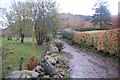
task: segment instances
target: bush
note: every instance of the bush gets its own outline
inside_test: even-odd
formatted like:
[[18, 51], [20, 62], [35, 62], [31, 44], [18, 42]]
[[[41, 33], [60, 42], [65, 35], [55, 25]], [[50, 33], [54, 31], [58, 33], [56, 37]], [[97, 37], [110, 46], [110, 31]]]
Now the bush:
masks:
[[72, 40], [72, 39], [74, 35], [75, 31], [70, 29], [65, 29], [61, 31], [61, 33], [62, 37], [68, 39], [68, 40]]
[[112, 28], [108, 26], [107, 28], [90, 28], [92, 27], [85, 28], [75, 29], [73, 30], [83, 32], [87, 31], [91, 31], [102, 30], [110, 30]]
[[89, 47], [93, 47], [94, 45], [95, 49], [96, 47], [98, 51], [102, 51], [106, 53], [107, 52], [111, 53], [109, 54], [114, 54], [118, 56], [120, 52], [120, 50], [118, 49], [120, 46], [120, 37], [119, 32], [120, 34], [120, 29], [112, 29], [114, 30], [109, 30], [99, 31], [95, 31], [81, 32], [76, 32], [72, 40], [74, 40], [72, 41], [80, 45], [87, 45]]

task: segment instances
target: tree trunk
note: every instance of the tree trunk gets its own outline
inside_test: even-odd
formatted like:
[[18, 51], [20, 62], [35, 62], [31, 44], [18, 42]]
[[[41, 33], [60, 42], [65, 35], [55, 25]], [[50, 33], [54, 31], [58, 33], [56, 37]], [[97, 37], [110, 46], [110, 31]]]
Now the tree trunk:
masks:
[[100, 22], [100, 28], [102, 28], [102, 22]]
[[24, 41], [24, 36], [22, 28], [20, 28], [20, 31], [21, 43], [25, 42]]
[[42, 38], [42, 36], [39, 31], [37, 35], [36, 33], [36, 40], [38, 45], [42, 45], [42, 41], [43, 43]]
[[21, 34], [21, 43], [25, 42], [24, 41], [24, 34]]

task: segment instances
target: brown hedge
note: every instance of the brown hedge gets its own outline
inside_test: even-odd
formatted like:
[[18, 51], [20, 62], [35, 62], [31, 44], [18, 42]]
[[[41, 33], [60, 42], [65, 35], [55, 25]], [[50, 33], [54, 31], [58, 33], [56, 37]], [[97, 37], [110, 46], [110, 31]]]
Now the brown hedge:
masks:
[[76, 32], [74, 35], [73, 40], [72, 38], [73, 42], [74, 42], [80, 45], [87, 45], [89, 47], [94, 46], [99, 51], [109, 52], [110, 54], [114, 54], [118, 56], [120, 53], [120, 48], [119, 50], [120, 44], [120, 28], [116, 29], [108, 30], [99, 31], [95, 31], [81, 32]]

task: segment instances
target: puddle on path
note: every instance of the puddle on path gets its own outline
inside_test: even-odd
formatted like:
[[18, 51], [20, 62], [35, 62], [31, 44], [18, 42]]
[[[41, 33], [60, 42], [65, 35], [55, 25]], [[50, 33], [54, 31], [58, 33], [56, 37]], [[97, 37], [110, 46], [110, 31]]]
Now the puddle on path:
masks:
[[88, 61], [89, 61], [94, 65], [106, 71], [107, 72], [108, 72], [108, 68], [95, 62], [88, 59]]
[[73, 59], [73, 54], [72, 56], [69, 52], [63, 51], [62, 52], [66, 58], [70, 60]]

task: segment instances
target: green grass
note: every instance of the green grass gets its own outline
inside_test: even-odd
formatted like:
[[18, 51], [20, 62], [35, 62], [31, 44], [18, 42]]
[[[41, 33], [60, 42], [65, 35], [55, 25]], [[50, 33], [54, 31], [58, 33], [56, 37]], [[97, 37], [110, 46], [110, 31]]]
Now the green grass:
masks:
[[0, 38], [0, 80], [2, 77], [2, 38]]
[[[32, 39], [30, 38], [25, 38], [25, 39], [24, 43], [20, 43], [20, 41], [14, 41], [16, 40], [9, 41], [5, 38], [2, 38], [2, 47], [6, 48], [6, 50], [7, 48], [9, 52], [11, 51], [13, 51], [13, 53], [9, 54], [11, 53], [9, 53], [5, 56], [3, 58], [2, 63], [2, 67], [3, 73], [1, 74], [5, 75], [11, 72], [7, 69], [8, 65], [11, 65], [12, 66], [12, 70], [10, 71], [15, 70], [17, 69], [18, 71], [19, 65], [19, 60], [22, 56], [23, 58], [23, 66], [25, 70], [26, 68], [26, 66], [30, 59], [32, 51]], [[35, 56], [34, 54], [35, 58], [36, 59], [40, 60], [42, 49], [42, 47], [37, 45], [35, 45]]]

